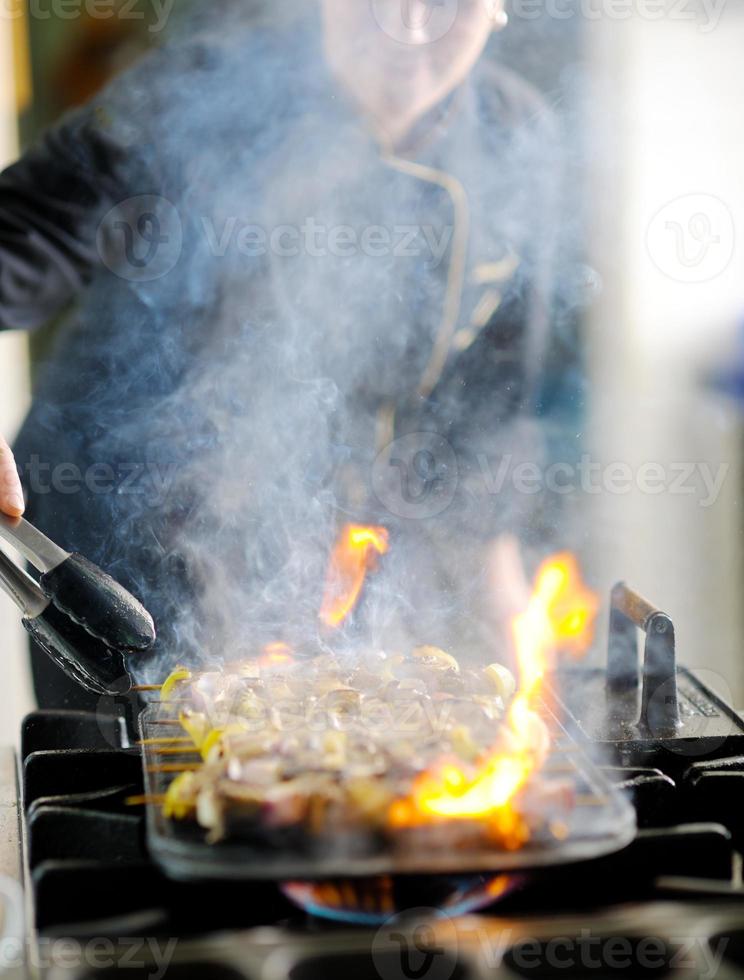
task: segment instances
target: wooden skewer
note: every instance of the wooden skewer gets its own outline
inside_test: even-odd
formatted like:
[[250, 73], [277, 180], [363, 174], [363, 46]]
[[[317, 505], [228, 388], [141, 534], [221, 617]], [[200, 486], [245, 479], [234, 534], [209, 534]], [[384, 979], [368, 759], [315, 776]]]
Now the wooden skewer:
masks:
[[[163, 806], [166, 801], [166, 797], [163, 793], [162, 795], [154, 794], [149, 795], [145, 794], [143, 795], [130, 797], [125, 800], [125, 805], [133, 807], [146, 806], [152, 805], [155, 806]], [[190, 810], [194, 810], [196, 806], [184, 803], [179, 803], [180, 806], [186, 806]]]
[[161, 685], [139, 685], [133, 686], [131, 690], [135, 692], [141, 692], [160, 691], [162, 687], [162, 683]]
[[176, 745], [182, 744], [185, 745], [194, 745], [193, 740], [188, 736], [184, 736], [182, 737], [167, 737], [144, 739], [137, 742], [138, 746]]
[[577, 795], [574, 802], [576, 806], [605, 806], [608, 802], [608, 798], [597, 795]]
[[202, 763], [167, 763], [167, 764], [148, 766], [146, 772], [155, 774], [170, 773], [175, 774], [189, 772], [195, 772], [202, 768]]
[[149, 705], [162, 705], [166, 706], [177, 705], [193, 705], [192, 701], [188, 699], [172, 699], [164, 700], [156, 698], [151, 699], [146, 699], [146, 703]]
[[561, 763], [557, 764], [553, 763], [548, 763], [543, 767], [542, 773], [550, 775], [576, 773], [576, 768], [573, 764], [567, 763]]

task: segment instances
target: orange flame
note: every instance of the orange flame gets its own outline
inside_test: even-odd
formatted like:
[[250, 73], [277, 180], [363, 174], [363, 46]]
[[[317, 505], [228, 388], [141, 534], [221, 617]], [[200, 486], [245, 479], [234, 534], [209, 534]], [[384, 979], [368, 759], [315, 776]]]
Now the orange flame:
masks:
[[354, 608], [359, 598], [367, 573], [375, 567], [377, 556], [385, 554], [389, 546], [388, 532], [384, 527], [362, 526], [349, 524], [344, 526], [333, 551], [326, 579], [323, 601], [319, 615], [322, 622], [332, 628], [338, 627]]
[[389, 822], [394, 827], [408, 827], [452, 819], [487, 820], [491, 837], [509, 850], [521, 847], [529, 837], [529, 829], [514, 802], [518, 793], [543, 765], [549, 749], [549, 737], [545, 724], [535, 710], [546, 674], [551, 670], [556, 650], [563, 649], [577, 655], [585, 651], [591, 641], [593, 625], [598, 606], [597, 598], [582, 582], [577, 562], [572, 555], [564, 553], [547, 560], [539, 569], [533, 592], [524, 611], [513, 619], [511, 626], [517, 655], [519, 686], [507, 714], [505, 727], [496, 746], [474, 769], [466, 771], [458, 761], [444, 760], [416, 780], [409, 797], [396, 801], [389, 811]]
[[260, 667], [276, 667], [287, 666], [293, 663], [293, 658], [292, 649], [288, 644], [281, 642], [272, 642], [263, 647], [262, 656], [257, 660]]

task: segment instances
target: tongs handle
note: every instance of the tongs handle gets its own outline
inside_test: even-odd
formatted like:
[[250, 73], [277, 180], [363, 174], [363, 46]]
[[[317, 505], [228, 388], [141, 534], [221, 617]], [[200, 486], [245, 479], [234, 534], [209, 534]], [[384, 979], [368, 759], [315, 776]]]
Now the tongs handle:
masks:
[[103, 570], [80, 555], [72, 554], [62, 563], [41, 577], [40, 584], [44, 594], [49, 597], [58, 609], [93, 636], [112, 648], [128, 652], [143, 652], [152, 647], [156, 638], [155, 626], [151, 615], [135, 597]]
[[23, 518], [12, 518], [0, 512], [0, 537], [9, 543], [40, 571], [49, 572], [70, 557], [70, 553], [63, 549]]

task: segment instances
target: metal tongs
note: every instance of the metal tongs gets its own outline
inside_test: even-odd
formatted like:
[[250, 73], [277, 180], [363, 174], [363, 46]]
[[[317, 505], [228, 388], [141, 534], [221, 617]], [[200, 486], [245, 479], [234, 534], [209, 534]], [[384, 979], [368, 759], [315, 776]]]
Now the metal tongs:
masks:
[[42, 573], [38, 583], [0, 550], [0, 585], [22, 612], [24, 627], [38, 645], [71, 677], [89, 691], [100, 694], [124, 693], [130, 689], [131, 681], [125, 665], [126, 655], [146, 651], [155, 643], [155, 627], [151, 616], [140, 602], [104, 571], [80, 555], [66, 552], [24, 519], [0, 515], [0, 537], [7, 541]]

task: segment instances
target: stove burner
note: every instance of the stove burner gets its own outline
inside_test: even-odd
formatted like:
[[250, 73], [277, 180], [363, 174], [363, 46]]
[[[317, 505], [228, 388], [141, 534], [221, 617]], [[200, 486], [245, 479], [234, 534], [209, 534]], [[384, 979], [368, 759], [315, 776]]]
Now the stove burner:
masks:
[[433, 905], [442, 912], [454, 917], [471, 913], [492, 905], [518, 887], [524, 880], [523, 875], [496, 875], [438, 876], [423, 878], [404, 878], [388, 876], [365, 879], [351, 879], [317, 882], [289, 882], [282, 885], [281, 890], [288, 898], [309, 914], [340, 922], [370, 926], [377, 926], [411, 908]]

